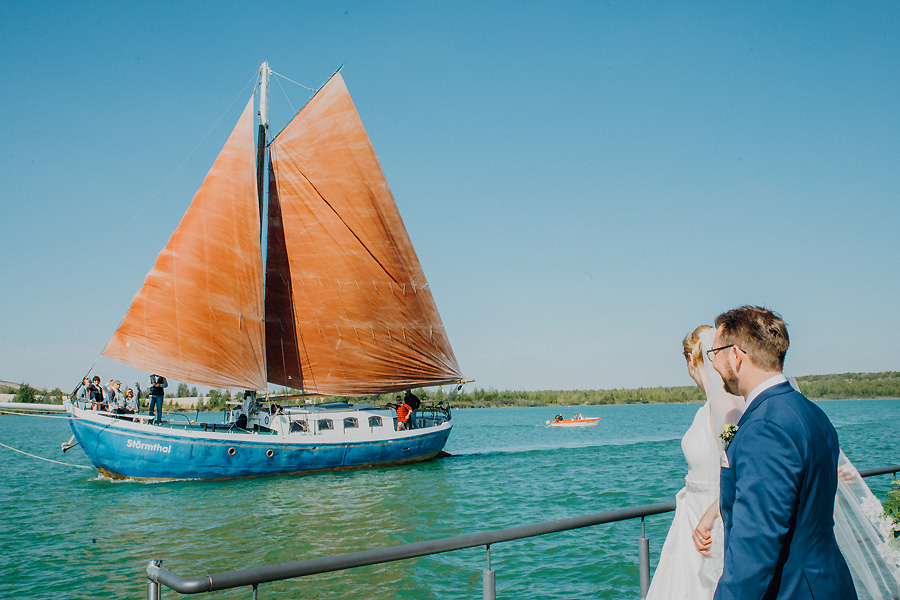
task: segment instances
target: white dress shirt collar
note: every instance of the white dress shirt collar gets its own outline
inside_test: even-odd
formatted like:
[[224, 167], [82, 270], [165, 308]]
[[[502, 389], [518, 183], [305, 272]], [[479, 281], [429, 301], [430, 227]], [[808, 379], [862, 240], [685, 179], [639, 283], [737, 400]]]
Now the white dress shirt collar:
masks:
[[774, 386], [787, 381], [786, 377], [781, 372], [760, 383], [760, 384], [750, 392], [746, 399], [745, 406], [749, 407], [752, 402], [764, 391]]

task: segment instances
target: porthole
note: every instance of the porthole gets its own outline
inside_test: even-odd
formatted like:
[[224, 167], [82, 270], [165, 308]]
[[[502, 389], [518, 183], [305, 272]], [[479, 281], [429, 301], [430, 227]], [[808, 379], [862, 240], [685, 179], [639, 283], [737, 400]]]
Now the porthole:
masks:
[[268, 449], [266, 452], [266, 456], [270, 458], [274, 456], [274, 452], [272, 449]]
[[232, 447], [233, 448], [229, 448], [227, 452], [231, 456], [235, 455], [236, 451], [236, 449]]

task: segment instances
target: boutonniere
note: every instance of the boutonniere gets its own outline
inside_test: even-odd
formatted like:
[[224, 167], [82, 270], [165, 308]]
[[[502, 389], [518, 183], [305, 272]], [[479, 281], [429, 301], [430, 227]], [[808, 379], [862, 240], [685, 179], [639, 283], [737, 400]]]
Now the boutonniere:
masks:
[[733, 439], [735, 435], [738, 430], [738, 426], [732, 423], [727, 425], [726, 425], [723, 431], [719, 436], [724, 442], [724, 447], [726, 450]]

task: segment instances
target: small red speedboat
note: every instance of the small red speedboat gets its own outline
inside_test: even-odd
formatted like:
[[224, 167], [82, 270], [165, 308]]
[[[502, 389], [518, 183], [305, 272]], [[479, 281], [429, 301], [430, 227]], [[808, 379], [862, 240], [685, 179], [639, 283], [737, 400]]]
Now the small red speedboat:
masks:
[[546, 424], [550, 426], [576, 427], [593, 426], [598, 425], [601, 417], [585, 418], [580, 415], [576, 415], [574, 419], [562, 419], [559, 414], [556, 419], [546, 421]]

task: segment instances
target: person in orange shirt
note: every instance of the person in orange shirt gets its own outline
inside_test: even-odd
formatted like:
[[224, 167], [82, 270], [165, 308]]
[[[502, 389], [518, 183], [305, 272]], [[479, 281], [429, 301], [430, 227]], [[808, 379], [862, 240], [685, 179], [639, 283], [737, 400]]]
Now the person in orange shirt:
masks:
[[409, 429], [409, 420], [412, 409], [405, 401], [396, 408], [398, 424], [397, 425], [397, 431], [404, 429]]

